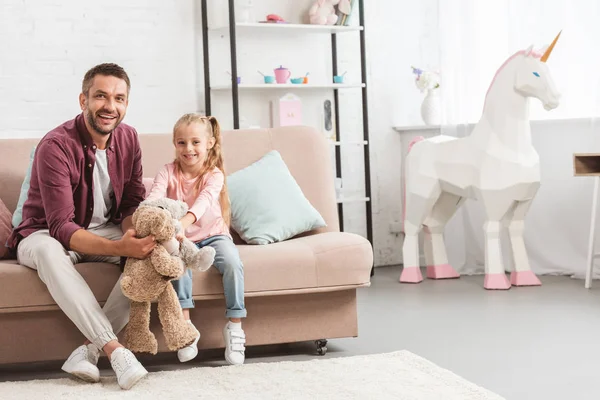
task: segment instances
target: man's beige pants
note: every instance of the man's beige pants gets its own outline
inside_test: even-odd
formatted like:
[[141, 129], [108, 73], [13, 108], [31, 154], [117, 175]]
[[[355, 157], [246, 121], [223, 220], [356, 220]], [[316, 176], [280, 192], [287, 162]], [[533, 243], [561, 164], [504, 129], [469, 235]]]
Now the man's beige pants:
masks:
[[[36, 270], [40, 278], [46, 285], [55, 302], [77, 327], [88, 340], [101, 349], [110, 341], [117, 339], [116, 335], [124, 328], [128, 321], [130, 302], [122, 293], [119, 280], [112, 290], [102, 310], [88, 285], [73, 265], [82, 262], [107, 262], [119, 265], [120, 257], [110, 256], [93, 256], [66, 250], [60, 242], [50, 236], [48, 230], [41, 230], [32, 234], [20, 242], [17, 249], [17, 257], [20, 264]], [[100, 236], [112, 240], [119, 240], [123, 234], [121, 228], [113, 224], [108, 225], [90, 231]]]

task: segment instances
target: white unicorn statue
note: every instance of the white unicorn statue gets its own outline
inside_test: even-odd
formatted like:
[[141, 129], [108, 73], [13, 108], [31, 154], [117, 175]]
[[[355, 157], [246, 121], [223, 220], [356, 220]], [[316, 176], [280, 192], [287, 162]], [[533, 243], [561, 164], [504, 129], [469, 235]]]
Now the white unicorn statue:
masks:
[[[417, 138], [411, 142], [405, 165], [405, 183], [403, 269], [399, 282], [418, 283], [423, 280], [419, 266], [419, 231], [424, 230], [424, 253], [427, 266], [427, 277], [434, 279], [458, 278], [459, 274], [448, 262], [443, 235], [445, 225], [467, 198], [481, 200], [486, 215], [485, 230], [485, 271], [484, 288], [489, 289], [509, 289], [511, 285], [520, 286], [542, 285], [530, 267], [523, 236], [525, 216], [540, 185], [539, 156], [532, 144], [529, 120], [529, 97], [538, 98], [547, 111], [558, 107], [560, 97], [546, 63], [559, 37], [560, 32], [548, 48], [539, 52], [533, 51], [533, 45], [512, 55], [498, 70], [488, 90], [481, 118], [469, 136], [460, 138], [441, 135], [427, 139]], [[515, 268], [508, 281], [503, 263], [500, 236], [502, 226], [508, 228]]]

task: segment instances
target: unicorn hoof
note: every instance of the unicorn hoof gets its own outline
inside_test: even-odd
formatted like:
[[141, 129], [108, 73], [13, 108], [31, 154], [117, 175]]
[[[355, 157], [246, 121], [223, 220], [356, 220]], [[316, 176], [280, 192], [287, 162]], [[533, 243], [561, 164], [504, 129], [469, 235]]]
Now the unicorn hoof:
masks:
[[528, 270], [530, 271], [515, 271], [511, 272], [511, 276], [510, 281], [512, 285], [517, 286], [541, 286], [541, 282], [538, 278], [533, 272], [534, 271]]
[[418, 267], [405, 267], [407, 268], [403, 268], [399, 281], [405, 283], [420, 283], [423, 279], [420, 268]]
[[484, 288], [490, 290], [505, 290], [510, 289], [511, 285], [505, 273], [498, 273], [496, 274], [486, 274], [484, 281]]
[[427, 278], [434, 279], [446, 279], [459, 278], [460, 274], [449, 264], [441, 264], [439, 265], [427, 266]]

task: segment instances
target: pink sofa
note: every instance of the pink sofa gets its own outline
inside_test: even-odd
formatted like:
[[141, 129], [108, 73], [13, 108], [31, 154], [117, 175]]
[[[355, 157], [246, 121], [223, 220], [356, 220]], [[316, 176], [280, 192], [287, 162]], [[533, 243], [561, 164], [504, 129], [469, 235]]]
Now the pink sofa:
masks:
[[[245, 292], [248, 317], [244, 322], [248, 346], [358, 336], [356, 293], [357, 288], [369, 286], [373, 255], [370, 243], [360, 235], [339, 232], [329, 145], [320, 133], [308, 127], [287, 127], [275, 129], [223, 131], [227, 174], [250, 165], [272, 149], [278, 150], [307, 198], [326, 220], [327, 227], [278, 243], [266, 245], [248, 245], [236, 239], [245, 269]], [[58, 308], [34, 270], [18, 265], [17, 260], [0, 260], [0, 365], [64, 359], [84, 338]], [[191, 317], [203, 335], [198, 346], [203, 349], [224, 347], [221, 333], [225, 308], [220, 274], [213, 268], [207, 273], [194, 274], [194, 295], [196, 306]], [[38, 139], [0, 139], [0, 197], [11, 211], [15, 209], [32, 148]], [[173, 152], [170, 134], [141, 134], [140, 139], [143, 153], [144, 177], [153, 177], [162, 165], [172, 160]], [[91, 287], [99, 302], [103, 304], [120, 273], [119, 266], [101, 263], [83, 263], [75, 266]], [[159, 340], [159, 352], [168, 351], [155, 316], [152, 328]]]

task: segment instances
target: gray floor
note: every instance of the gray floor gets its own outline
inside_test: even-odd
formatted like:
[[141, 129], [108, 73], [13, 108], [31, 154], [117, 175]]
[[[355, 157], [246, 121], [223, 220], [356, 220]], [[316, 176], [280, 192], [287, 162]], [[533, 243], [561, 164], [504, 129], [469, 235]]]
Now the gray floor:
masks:
[[[487, 291], [482, 288], [483, 276], [466, 277], [450, 281], [425, 281], [418, 285], [398, 284], [400, 267], [377, 268], [370, 288], [359, 290], [359, 338], [330, 340], [325, 358], [387, 352], [406, 349], [511, 400], [600, 399], [600, 385], [594, 380], [598, 374], [600, 323], [600, 281], [590, 290], [583, 289], [583, 281], [564, 277], [542, 277], [543, 287], [512, 288], [508, 291]], [[291, 345], [269, 346], [247, 349], [247, 362], [264, 362], [286, 360], [303, 360], [317, 357], [312, 342]], [[209, 351], [201, 353], [195, 361], [180, 365], [173, 354], [147, 359], [144, 363], [150, 371], [167, 370], [203, 366], [222, 366], [222, 352]], [[20, 371], [0, 374], [0, 381], [64, 377], [62, 373], [54, 371], [60, 366], [46, 365], [44, 371]], [[106, 363], [102, 365], [104, 375], [112, 374]]]

